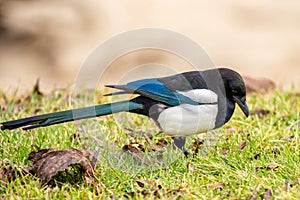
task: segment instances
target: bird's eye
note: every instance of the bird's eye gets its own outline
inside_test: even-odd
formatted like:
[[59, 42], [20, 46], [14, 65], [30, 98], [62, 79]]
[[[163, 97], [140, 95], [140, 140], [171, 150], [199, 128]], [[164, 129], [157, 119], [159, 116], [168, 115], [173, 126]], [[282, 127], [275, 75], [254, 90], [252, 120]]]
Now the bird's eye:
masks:
[[235, 94], [237, 94], [237, 90], [236, 89], [232, 89], [232, 93]]

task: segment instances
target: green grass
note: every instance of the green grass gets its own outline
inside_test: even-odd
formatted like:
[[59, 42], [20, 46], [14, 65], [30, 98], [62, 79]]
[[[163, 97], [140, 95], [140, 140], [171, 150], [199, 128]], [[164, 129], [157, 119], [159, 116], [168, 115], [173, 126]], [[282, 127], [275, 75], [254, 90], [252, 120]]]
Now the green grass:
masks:
[[[195, 199], [248, 199], [252, 197], [261, 198], [269, 190], [273, 199], [300, 199], [300, 152], [299, 148], [300, 142], [299, 134], [300, 102], [299, 93], [274, 91], [276, 92], [263, 95], [251, 94], [248, 98], [248, 104], [251, 111], [259, 109], [270, 110], [269, 114], [262, 116], [253, 113], [249, 118], [245, 118], [241, 111], [237, 108], [233, 118], [223, 127], [211, 133], [204, 134], [189, 138], [187, 148], [193, 153], [195, 149], [193, 142], [201, 137], [205, 143], [199, 146], [198, 153], [188, 158], [180, 154], [177, 159], [161, 168], [156, 168], [150, 164], [145, 170], [138, 172], [126, 169], [125, 165], [121, 167], [112, 166], [100, 159], [96, 166], [95, 173], [96, 178], [88, 179], [82, 179], [70, 176], [65, 179], [57, 178], [51, 186], [42, 185], [38, 178], [29, 175], [19, 176], [12, 182], [5, 185], [0, 185], [0, 197], [11, 199], [91, 199], [124, 198], [141, 199], [157, 198], [172, 199], [176, 198]], [[41, 148], [50, 148], [65, 149], [72, 147], [83, 149], [88, 148], [94, 148], [104, 140], [120, 148], [126, 144], [145, 144], [145, 137], [139, 137], [140, 133], [150, 133], [154, 135], [153, 143], [165, 137], [149, 119], [132, 114], [128, 114], [119, 120], [123, 115], [116, 114], [111, 116], [85, 120], [81, 124], [69, 123], [27, 131], [17, 130], [0, 132], [0, 162], [5, 166], [21, 167], [31, 165], [27, 158], [30, 152], [35, 150], [33, 144]], [[2, 93], [0, 97], [0, 122], [38, 114], [73, 108], [69, 105], [67, 92], [59, 91], [47, 97], [41, 97], [36, 94], [30, 97], [7, 97]], [[108, 99], [103, 99], [100, 94], [96, 94], [96, 103], [104, 102]], [[124, 126], [134, 130], [135, 136], [129, 136], [129, 131], [124, 130]], [[80, 140], [73, 136], [79, 133]], [[245, 148], [241, 147], [241, 143], [246, 143]], [[79, 103], [74, 105], [79, 108]]]

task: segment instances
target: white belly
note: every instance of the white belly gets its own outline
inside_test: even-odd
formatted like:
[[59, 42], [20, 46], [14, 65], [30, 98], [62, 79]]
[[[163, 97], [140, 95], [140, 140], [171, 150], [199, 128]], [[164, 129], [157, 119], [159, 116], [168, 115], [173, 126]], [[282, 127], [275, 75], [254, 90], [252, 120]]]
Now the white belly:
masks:
[[157, 121], [164, 132], [165, 133], [172, 136], [187, 136], [192, 135], [214, 129], [216, 117], [218, 112], [218, 105], [196, 105], [182, 104], [182, 105], [169, 108], [160, 113]]

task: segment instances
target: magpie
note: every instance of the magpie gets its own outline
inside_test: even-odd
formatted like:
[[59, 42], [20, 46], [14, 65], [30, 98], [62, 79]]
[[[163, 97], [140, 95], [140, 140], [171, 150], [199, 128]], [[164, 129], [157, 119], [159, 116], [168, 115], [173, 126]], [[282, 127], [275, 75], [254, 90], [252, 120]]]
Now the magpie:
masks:
[[218, 68], [201, 71], [191, 71], [160, 78], [155, 78], [143, 79], [131, 82], [124, 85], [106, 85], [106, 87], [120, 90], [106, 95], [109, 96], [127, 94], [137, 94], [137, 97], [128, 100], [82, 108], [39, 115], [21, 119], [10, 121], [0, 123], [1, 130], [10, 130], [22, 127], [25, 130], [88, 118], [100, 116], [126, 111], [147, 116], [153, 119], [161, 130], [166, 134], [172, 136], [175, 146], [182, 150], [186, 157], [189, 153], [184, 147], [186, 137], [218, 128], [222, 126], [229, 121], [233, 114], [236, 103], [240, 108], [247, 118], [249, 114], [248, 107], [246, 101], [246, 87], [242, 76], [236, 71], [226, 68]]

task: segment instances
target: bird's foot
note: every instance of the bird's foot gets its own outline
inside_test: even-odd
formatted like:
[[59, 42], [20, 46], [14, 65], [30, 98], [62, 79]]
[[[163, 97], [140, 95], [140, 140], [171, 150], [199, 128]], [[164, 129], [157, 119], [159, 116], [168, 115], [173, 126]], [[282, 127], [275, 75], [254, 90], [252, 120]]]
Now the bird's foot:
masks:
[[186, 137], [173, 137], [173, 139], [175, 146], [181, 150], [182, 150], [182, 151], [186, 157], [188, 157], [190, 153], [185, 149], [184, 144], [185, 146]]

